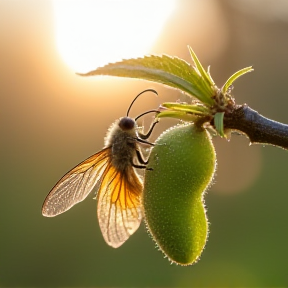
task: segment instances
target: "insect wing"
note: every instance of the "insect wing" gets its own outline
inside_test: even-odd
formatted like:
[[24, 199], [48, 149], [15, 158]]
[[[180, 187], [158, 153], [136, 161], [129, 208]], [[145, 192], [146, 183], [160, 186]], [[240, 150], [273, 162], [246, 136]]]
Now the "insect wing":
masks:
[[110, 148], [106, 148], [88, 158], [71, 170], [60, 179], [52, 189], [44, 201], [42, 209], [42, 213], [44, 216], [51, 217], [58, 215], [70, 209], [71, 207], [85, 199], [95, 186], [98, 181], [101, 177], [105, 169], [110, 161]]
[[121, 246], [138, 228], [142, 219], [142, 215], [140, 197], [143, 189], [142, 182], [132, 166], [128, 166], [125, 173], [118, 171], [110, 162], [104, 172], [103, 178], [98, 194], [98, 209], [97, 209], [99, 224], [104, 238], [107, 244], [115, 248]]

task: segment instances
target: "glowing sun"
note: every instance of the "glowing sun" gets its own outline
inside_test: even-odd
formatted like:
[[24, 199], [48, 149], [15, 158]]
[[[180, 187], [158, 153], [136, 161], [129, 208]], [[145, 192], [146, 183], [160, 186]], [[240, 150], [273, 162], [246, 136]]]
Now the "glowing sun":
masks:
[[55, 26], [58, 50], [66, 63], [76, 72], [86, 72], [108, 63], [118, 61], [122, 59], [138, 57], [148, 53], [150, 48], [153, 44], [160, 32], [167, 19], [173, 10], [175, 5], [175, 0], [80, 0], [76, 1], [54, 0], [53, 5], [55, 14]]

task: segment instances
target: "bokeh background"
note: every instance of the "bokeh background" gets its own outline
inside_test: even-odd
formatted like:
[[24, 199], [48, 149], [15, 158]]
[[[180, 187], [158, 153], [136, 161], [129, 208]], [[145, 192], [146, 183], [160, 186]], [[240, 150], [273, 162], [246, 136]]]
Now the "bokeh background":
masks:
[[[0, 286], [66, 287], [70, 286], [103, 287], [273, 287], [288, 285], [288, 199], [287, 176], [288, 152], [271, 146], [251, 145], [245, 137], [233, 135], [230, 142], [218, 138], [214, 139], [218, 155], [218, 170], [214, 185], [206, 196], [210, 226], [209, 240], [200, 261], [193, 266], [183, 267], [170, 264], [157, 249], [143, 226], [119, 249], [110, 248], [104, 243], [96, 217], [96, 203], [92, 195], [69, 211], [55, 218], [44, 218], [41, 214], [42, 202], [57, 180], [76, 164], [101, 149], [106, 130], [114, 120], [124, 115], [134, 96], [146, 88], [155, 88], [160, 96], [145, 95], [135, 103], [130, 115], [135, 116], [146, 110], [156, 108], [163, 101], [185, 100], [185, 96], [174, 90], [149, 82], [109, 77], [86, 78], [78, 76], [74, 72], [84, 72], [118, 59], [154, 54], [176, 55], [190, 62], [187, 45], [191, 46], [205, 66], [211, 65], [211, 75], [220, 87], [233, 72], [252, 64], [256, 70], [236, 81], [234, 93], [238, 103], [246, 103], [265, 116], [281, 122], [288, 122], [288, 1], [274, 0], [232, 0], [213, 0], [137, 1], [138, 5], [125, 1], [81, 1], [75, 3], [71, 1], [27, 0], [0, 0], [0, 59], [1, 135]], [[164, 120], [157, 127], [154, 138], [172, 123]], [[152, 119], [149, 115], [143, 124], [147, 127]]]

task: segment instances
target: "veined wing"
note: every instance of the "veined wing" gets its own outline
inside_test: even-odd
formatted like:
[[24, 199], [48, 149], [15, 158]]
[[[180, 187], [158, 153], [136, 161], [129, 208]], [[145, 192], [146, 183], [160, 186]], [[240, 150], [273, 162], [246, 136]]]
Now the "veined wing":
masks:
[[62, 177], [55, 185], [47, 196], [43, 204], [42, 209], [42, 213], [44, 216], [51, 217], [56, 216], [70, 209], [71, 207], [85, 199], [95, 186], [108, 164], [111, 162], [110, 157], [110, 148], [106, 148], [88, 158], [79, 164]]
[[138, 228], [142, 220], [141, 195], [143, 189], [142, 182], [132, 166], [128, 166], [125, 172], [120, 172], [110, 163], [109, 163], [103, 174], [103, 178], [98, 193], [98, 209], [97, 209], [99, 224], [104, 238], [107, 244], [115, 248], [121, 246]]

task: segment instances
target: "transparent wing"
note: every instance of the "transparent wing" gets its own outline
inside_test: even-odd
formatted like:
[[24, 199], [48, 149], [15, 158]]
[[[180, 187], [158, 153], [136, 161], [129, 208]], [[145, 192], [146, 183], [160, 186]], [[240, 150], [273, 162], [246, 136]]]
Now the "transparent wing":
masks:
[[110, 151], [111, 148], [106, 148], [90, 157], [79, 164], [62, 177], [55, 185], [47, 196], [43, 204], [42, 209], [42, 213], [44, 216], [51, 217], [58, 215], [66, 211], [76, 204], [84, 200], [92, 190], [95, 186], [97, 182], [101, 177], [105, 169], [111, 160]]
[[97, 209], [99, 224], [104, 238], [107, 244], [115, 248], [120, 247], [138, 228], [142, 219], [141, 199], [140, 197], [143, 189], [142, 182], [132, 166], [128, 166], [125, 173], [119, 171], [110, 163], [104, 171], [103, 178], [98, 194], [98, 209]]

